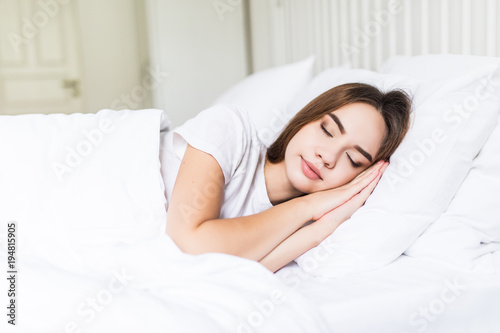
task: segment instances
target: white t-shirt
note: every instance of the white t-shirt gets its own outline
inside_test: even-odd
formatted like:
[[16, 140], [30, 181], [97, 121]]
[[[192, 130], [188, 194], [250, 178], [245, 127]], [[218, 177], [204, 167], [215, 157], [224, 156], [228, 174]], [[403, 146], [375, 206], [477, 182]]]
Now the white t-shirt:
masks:
[[[220, 218], [228, 218], [244, 216], [255, 214], [272, 207], [271, 203], [267, 194], [264, 175], [264, 164], [267, 147], [258, 139], [257, 130], [251, 121], [246, 110], [232, 105], [217, 105], [202, 111], [196, 116], [178, 127], [165, 132], [161, 132], [161, 143], [160, 154], [161, 170], [164, 181], [167, 211], [179, 168], [188, 143], [192, 146], [213, 156], [219, 164], [223, 172], [225, 181], [224, 192], [224, 198], [220, 213]], [[207, 194], [208, 199], [210, 188], [207, 188]], [[201, 172], [204, 165], [200, 165]]]

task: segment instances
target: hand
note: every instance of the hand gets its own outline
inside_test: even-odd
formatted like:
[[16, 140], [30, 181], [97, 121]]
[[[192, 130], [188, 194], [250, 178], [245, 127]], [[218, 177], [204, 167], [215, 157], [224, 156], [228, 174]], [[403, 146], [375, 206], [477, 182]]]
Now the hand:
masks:
[[351, 217], [366, 201], [375, 188], [378, 182], [389, 163], [385, 163], [378, 174], [368, 185], [346, 202], [334, 209], [324, 215], [317, 221], [315, 223], [324, 225], [322, 227], [323, 230], [322, 235], [325, 239], [329, 235], [342, 223]]
[[390, 162], [379, 161], [379, 162], [369, 167], [348, 183], [342, 186], [332, 189], [312, 193], [306, 196], [309, 207], [312, 207], [312, 220], [317, 220], [327, 213], [348, 201], [362, 191], [366, 187], [374, 181], [378, 182], [378, 180]]

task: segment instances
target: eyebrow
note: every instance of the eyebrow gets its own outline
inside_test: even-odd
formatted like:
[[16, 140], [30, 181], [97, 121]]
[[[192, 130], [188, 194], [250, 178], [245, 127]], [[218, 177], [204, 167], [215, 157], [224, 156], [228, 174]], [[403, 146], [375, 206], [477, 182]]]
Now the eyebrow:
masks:
[[336, 115], [332, 113], [328, 113], [328, 114], [338, 126], [340, 131], [342, 135], [346, 133], [344, 128], [343, 125], [340, 120]]
[[[338, 126], [341, 133], [343, 136], [346, 132], [345, 129], [339, 118], [334, 114], [332, 113], [328, 113], [328, 114]], [[366, 157], [371, 163], [373, 159], [371, 155], [365, 150], [358, 145], [356, 145], [353, 147], [357, 150], [365, 157]]]

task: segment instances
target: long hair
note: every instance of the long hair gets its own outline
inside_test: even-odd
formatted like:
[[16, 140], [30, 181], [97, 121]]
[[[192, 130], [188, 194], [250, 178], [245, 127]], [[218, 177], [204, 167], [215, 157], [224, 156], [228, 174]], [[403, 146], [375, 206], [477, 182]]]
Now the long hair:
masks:
[[318, 120], [326, 114], [334, 111], [342, 107], [350, 104], [359, 102], [368, 104], [372, 106], [380, 113], [384, 120], [386, 127], [386, 132], [379, 150], [374, 159], [372, 164], [380, 160], [388, 160], [400, 144], [409, 129], [410, 123], [411, 101], [410, 97], [403, 91], [395, 90], [384, 93], [375, 87], [367, 84], [359, 83], [349, 83], [334, 87], [318, 96], [310, 102], [291, 119], [283, 131], [271, 146], [267, 150], [267, 159], [274, 164], [283, 161], [285, 156], [285, 151], [290, 141], [297, 132], [304, 126], [311, 122]]

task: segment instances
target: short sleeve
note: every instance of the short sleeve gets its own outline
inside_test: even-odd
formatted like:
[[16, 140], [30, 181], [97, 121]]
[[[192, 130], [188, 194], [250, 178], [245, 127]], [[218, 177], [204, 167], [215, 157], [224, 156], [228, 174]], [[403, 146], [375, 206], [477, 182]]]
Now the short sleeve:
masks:
[[238, 107], [229, 105], [216, 105], [202, 111], [196, 116], [175, 129], [173, 135], [173, 149], [178, 158], [182, 160], [188, 143], [195, 148], [211, 155], [216, 159], [220, 166], [224, 175], [226, 185], [234, 174], [244, 155], [251, 142], [252, 134], [252, 129], [247, 111]]

